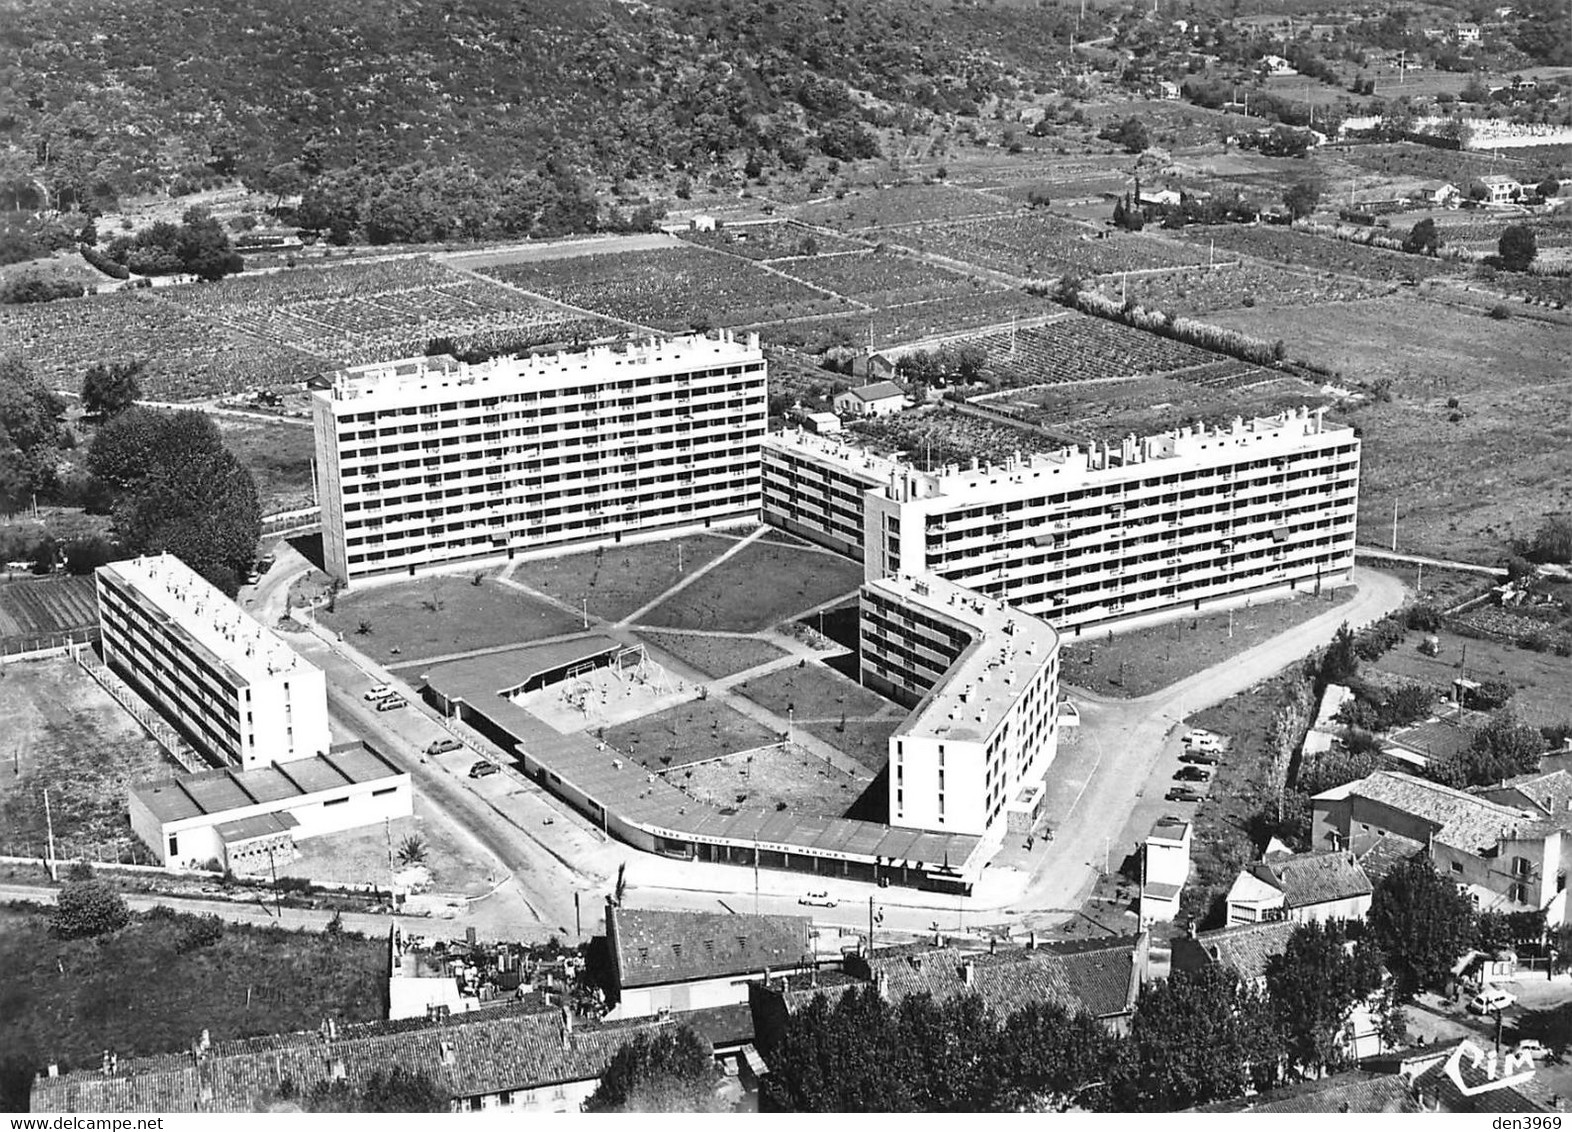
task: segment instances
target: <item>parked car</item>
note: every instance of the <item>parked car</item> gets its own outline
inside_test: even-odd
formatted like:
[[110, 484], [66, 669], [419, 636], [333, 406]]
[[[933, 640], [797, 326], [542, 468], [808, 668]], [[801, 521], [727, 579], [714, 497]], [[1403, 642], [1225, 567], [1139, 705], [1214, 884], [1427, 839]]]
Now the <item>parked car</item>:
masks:
[[377, 711], [382, 712], [400, 709], [407, 706], [407, 701], [404, 697], [397, 695], [392, 695], [378, 701], [375, 706]]
[[1527, 1057], [1537, 1060], [1549, 1057], [1551, 1050], [1538, 1039], [1528, 1038], [1518, 1042], [1514, 1050], [1519, 1057]]
[[826, 891], [809, 892], [806, 896], [799, 898], [799, 904], [806, 906], [814, 907], [835, 908], [838, 902], [830, 897]]
[[1174, 775], [1175, 780], [1194, 782], [1207, 782], [1210, 777], [1210, 772], [1198, 766], [1183, 766]]
[[481, 760], [472, 765], [468, 773], [471, 778], [480, 779], [498, 773], [500, 769], [496, 764], [487, 760]]
[[1193, 764], [1210, 766], [1218, 764], [1220, 760], [1216, 755], [1199, 751], [1186, 751], [1180, 755], [1180, 761]]
[[1482, 991], [1467, 1003], [1467, 1011], [1481, 1015], [1507, 1009], [1516, 1003], [1516, 997], [1508, 992], [1496, 989]]
[[461, 749], [463, 745], [458, 739], [451, 737], [445, 737], [434, 741], [427, 746], [426, 751], [427, 755], [433, 756]]
[[387, 685], [379, 684], [369, 689], [364, 695], [364, 699], [369, 702], [383, 699], [394, 694], [393, 689]]
[[1169, 801], [1184, 802], [1199, 802], [1203, 800], [1203, 794], [1189, 787], [1173, 787], [1165, 795], [1165, 799]]
[[1219, 753], [1222, 749], [1222, 742], [1218, 737], [1207, 732], [1191, 731], [1186, 734], [1183, 739], [1183, 744], [1187, 749], [1209, 753]]

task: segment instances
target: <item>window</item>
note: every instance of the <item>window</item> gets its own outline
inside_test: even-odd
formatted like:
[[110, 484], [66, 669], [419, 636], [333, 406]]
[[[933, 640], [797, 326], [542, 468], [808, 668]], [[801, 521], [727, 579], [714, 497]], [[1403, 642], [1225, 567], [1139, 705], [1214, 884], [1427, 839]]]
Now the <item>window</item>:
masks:
[[348, 803], [350, 799], [346, 797], [345, 798], [331, 799], [323, 802], [324, 808], [346, 804]]
[[175, 857], [178, 853], [178, 836], [172, 833], [168, 838], [168, 857]]
[[1463, 874], [1463, 864], [1459, 861], [1453, 861], [1451, 864], [1451, 871], [1455, 874]]

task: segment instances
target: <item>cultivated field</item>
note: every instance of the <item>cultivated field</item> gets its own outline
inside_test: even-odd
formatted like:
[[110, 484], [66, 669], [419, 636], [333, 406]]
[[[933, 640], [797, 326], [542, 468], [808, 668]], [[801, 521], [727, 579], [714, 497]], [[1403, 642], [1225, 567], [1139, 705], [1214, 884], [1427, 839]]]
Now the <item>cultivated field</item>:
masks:
[[96, 626], [98, 618], [94, 580], [89, 576], [27, 579], [0, 584], [0, 644], [15, 646], [26, 640]]
[[1499, 680], [1508, 682], [1518, 689], [1510, 704], [1512, 709], [1527, 722], [1539, 727], [1572, 721], [1572, 658], [1530, 651], [1503, 643], [1439, 631], [1440, 651], [1436, 657], [1423, 656], [1418, 647], [1426, 634], [1413, 631], [1375, 662], [1364, 662], [1361, 667], [1401, 682], [1418, 682], [1450, 694], [1453, 679], [1465, 676], [1476, 681]]
[[1418, 282], [1438, 276], [1457, 276], [1466, 272], [1466, 264], [1365, 246], [1284, 227], [1225, 225], [1221, 226], [1191, 226], [1182, 230], [1183, 238], [1201, 244], [1277, 262], [1291, 267], [1356, 276], [1369, 280], [1391, 283]]
[[1210, 269], [1200, 268], [1156, 274], [1099, 279], [1090, 289], [1113, 298], [1179, 315], [1203, 315], [1215, 311], [1255, 306], [1259, 304], [1288, 305], [1349, 301], [1390, 293], [1391, 285], [1349, 277], [1299, 271], [1257, 260], [1235, 260]]
[[762, 261], [788, 260], [794, 257], [807, 257], [867, 250], [871, 246], [863, 242], [811, 229], [788, 220], [754, 224], [723, 225], [712, 231], [692, 231], [681, 234], [684, 241], [700, 246]]
[[565, 556], [534, 559], [517, 563], [506, 576], [579, 609], [587, 602], [589, 616], [615, 622], [626, 617], [736, 544], [734, 540], [712, 535], [696, 535], [670, 540], [605, 547]]
[[582, 619], [500, 583], [488, 571], [479, 586], [472, 585], [472, 574], [441, 575], [361, 588], [337, 597], [334, 610], [319, 609], [315, 616], [324, 625], [340, 633], [348, 643], [377, 660], [403, 665], [424, 659], [500, 645], [530, 642], [582, 630]]
[[1360, 540], [1389, 545], [1394, 500], [1399, 510], [1398, 549], [1494, 564], [1504, 552], [1510, 536], [1531, 537], [1543, 514], [1572, 507], [1572, 336], [1565, 325], [1518, 319], [1503, 323], [1467, 309], [1400, 297], [1361, 303], [1248, 310], [1215, 316], [1214, 322], [1266, 338], [1284, 337], [1291, 355], [1313, 358], [1360, 382], [1390, 379], [1392, 401], [1366, 405], [1349, 418], [1363, 434], [1360, 515]]
[[996, 215], [1013, 211], [1014, 205], [976, 191], [945, 185], [908, 185], [848, 193], [844, 198], [812, 204], [798, 210], [797, 217], [800, 221], [851, 231], [977, 216]]
[[930, 470], [954, 463], [968, 468], [972, 458], [1001, 463], [1018, 451], [1024, 454], [1058, 446], [1054, 439], [1033, 428], [1015, 426], [968, 414], [944, 404], [907, 411], [878, 419], [854, 422], [850, 425], [848, 440], [884, 453], [903, 453], [905, 459], [917, 467]]
[[697, 325], [734, 326], [843, 310], [845, 302], [735, 256], [687, 246], [610, 255], [590, 255], [485, 268], [488, 275], [564, 303], [670, 331], [686, 331]]
[[983, 376], [990, 384], [1004, 388], [1098, 381], [1171, 373], [1224, 360], [1220, 355], [1107, 320], [1074, 313], [1041, 325], [1016, 331], [1006, 331], [967, 340], [988, 351]]
[[903, 230], [891, 237], [902, 245], [1019, 276], [1098, 275], [1206, 264], [1207, 251], [1131, 233], [1117, 232], [1044, 214], [980, 219]]
[[949, 336], [987, 328], [1008, 327], [1015, 318], [1030, 319], [1056, 308], [1048, 300], [1013, 290], [976, 291], [948, 299], [932, 300], [876, 310], [818, 318], [806, 318], [758, 326], [762, 340], [768, 344], [820, 352], [834, 345], [864, 346], [871, 340], [876, 347], [907, 343], [939, 336]]
[[750, 637], [647, 632], [637, 634], [650, 646], [711, 678], [722, 678], [752, 669], [786, 655], [785, 651], [769, 642]]
[[5, 720], [0, 744], [0, 854], [43, 857], [46, 828], [44, 792], [48, 790], [57, 850], [61, 856], [83, 855], [110, 860], [147, 860], [147, 852], [125, 822], [126, 789], [129, 784], [171, 776], [179, 771], [121, 707], [68, 657], [11, 664], [0, 670], [0, 720]]
[[641, 619], [642, 626], [653, 628], [756, 632], [857, 589], [862, 581], [861, 565], [832, 554], [757, 541], [667, 599]]
[[979, 290], [999, 290], [997, 285], [985, 285], [980, 281], [916, 258], [886, 250], [815, 257], [781, 264], [779, 268], [795, 278], [873, 307], [883, 308], [968, 295]]
[[695, 763], [779, 742], [783, 737], [717, 699], [699, 699], [605, 729], [602, 737], [607, 744], [653, 771]]
[[1139, 697], [1158, 691], [1328, 611], [1333, 605], [1352, 598], [1352, 589], [1328, 590], [1321, 598], [1306, 594], [1273, 601], [1263, 601], [1232, 611], [1189, 616], [1166, 624], [1102, 635], [1095, 632], [1061, 645], [1062, 679], [1066, 684], [1108, 696]]

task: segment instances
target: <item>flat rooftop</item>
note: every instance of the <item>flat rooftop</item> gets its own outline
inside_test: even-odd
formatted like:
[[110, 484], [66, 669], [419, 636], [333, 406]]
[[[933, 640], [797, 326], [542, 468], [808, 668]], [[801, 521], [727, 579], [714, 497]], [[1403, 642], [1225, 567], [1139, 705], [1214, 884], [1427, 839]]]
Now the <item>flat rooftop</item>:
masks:
[[244, 771], [225, 769], [180, 776], [133, 787], [131, 793], [162, 823], [222, 814], [259, 805], [282, 803], [281, 808], [311, 795], [352, 785], [362, 785], [405, 774], [370, 747], [355, 744], [321, 755]]
[[933, 472], [923, 472], [904, 464], [905, 478], [890, 482], [885, 489], [893, 498], [920, 499], [981, 496], [994, 500], [1008, 494], [1012, 486], [1023, 496], [1054, 487], [1053, 476], [1070, 486], [1131, 479], [1131, 468], [1159, 461], [1173, 461], [1172, 469], [1209, 467], [1257, 455], [1276, 456], [1299, 450], [1306, 439], [1324, 434], [1345, 440], [1354, 440], [1352, 427], [1325, 422], [1322, 410], [1301, 409], [1247, 420], [1236, 416], [1229, 427], [1209, 427], [1203, 423], [1140, 438], [1130, 435], [1117, 445], [1072, 446], [1026, 456], [1018, 452], [1002, 465], [974, 461], [969, 469], [953, 464]]
[[936, 834], [850, 819], [742, 806], [729, 813], [684, 793], [630, 758], [582, 733], [560, 733], [508, 698], [503, 690], [519, 686], [521, 673], [539, 669], [541, 661], [528, 655], [540, 649], [529, 647], [435, 665], [420, 675], [424, 684], [445, 699], [466, 704], [514, 739], [519, 750], [572, 788], [628, 822], [668, 837], [790, 851], [811, 851], [820, 856], [850, 859], [877, 859], [882, 863], [961, 871], [981, 843], [977, 836]]
[[974, 640], [893, 734], [917, 733], [978, 742], [991, 734], [1042, 667], [1052, 661], [1060, 638], [1047, 622], [930, 574], [919, 577], [899, 575], [866, 583], [870, 590], [968, 628]]
[[515, 393], [552, 379], [592, 370], [601, 377], [614, 372], [619, 368], [679, 370], [721, 363], [743, 363], [763, 360], [757, 333], [739, 339], [724, 329], [714, 337], [699, 334], [642, 340], [621, 345], [597, 345], [581, 351], [525, 356], [502, 356], [476, 364], [464, 363], [448, 355], [408, 358], [349, 367], [329, 374], [329, 388], [314, 395], [329, 401], [370, 402], [357, 408], [374, 408], [384, 400], [402, 403], [439, 390], [469, 388], [470, 395]]
[[98, 568], [98, 572], [137, 594], [143, 603], [162, 614], [165, 628], [228, 668], [239, 686], [266, 681], [286, 672], [317, 671], [270, 630], [261, 625], [215, 587], [177, 557], [168, 553], [116, 562]]
[[797, 428], [769, 434], [764, 441], [765, 448], [808, 455], [818, 463], [832, 466], [852, 476], [865, 479], [871, 486], [887, 482], [892, 475], [898, 475], [908, 470], [908, 466], [895, 458], [872, 449], [836, 439], [837, 434], [827, 436]]

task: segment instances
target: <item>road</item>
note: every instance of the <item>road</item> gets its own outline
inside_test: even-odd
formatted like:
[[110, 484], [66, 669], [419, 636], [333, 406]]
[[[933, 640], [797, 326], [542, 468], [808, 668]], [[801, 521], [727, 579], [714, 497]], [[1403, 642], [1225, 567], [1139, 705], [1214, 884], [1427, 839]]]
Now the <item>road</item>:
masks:
[[1388, 561], [1411, 565], [1420, 565], [1443, 569], [1486, 575], [1503, 580], [1507, 575], [1505, 568], [1485, 566], [1475, 563], [1437, 558], [1391, 551], [1376, 547], [1356, 547], [1356, 560], [1370, 562]]
[[[123, 894], [127, 904], [133, 911], [145, 911], [159, 905], [194, 914], [212, 914], [230, 922], [323, 930], [333, 917], [333, 911], [284, 907], [276, 912], [272, 904], [259, 901], [252, 903], [127, 892]], [[418, 934], [430, 932], [431, 922], [423, 917], [390, 916], [365, 913], [341, 913], [343, 928], [372, 936], [384, 935], [395, 919]], [[0, 901], [20, 901], [49, 905], [56, 903], [56, 889], [41, 885], [0, 884]]]

